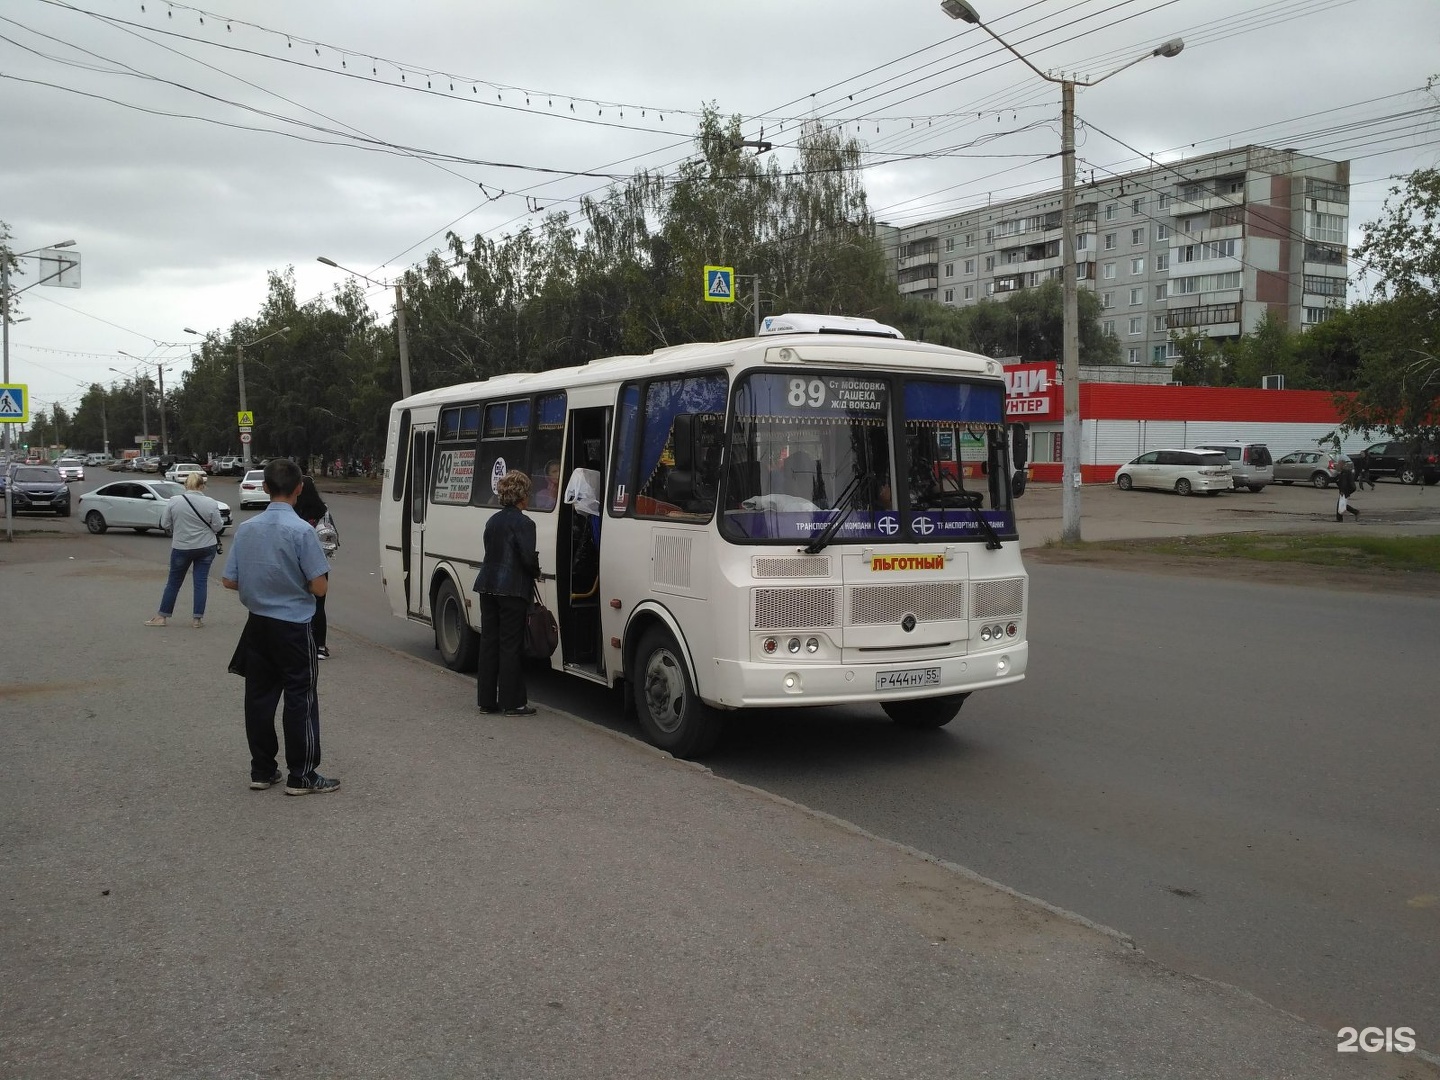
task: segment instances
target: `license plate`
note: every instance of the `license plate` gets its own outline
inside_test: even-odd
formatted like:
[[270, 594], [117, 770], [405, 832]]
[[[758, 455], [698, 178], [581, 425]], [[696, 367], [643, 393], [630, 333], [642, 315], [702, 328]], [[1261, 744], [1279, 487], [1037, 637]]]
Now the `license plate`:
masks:
[[876, 673], [875, 690], [883, 690], [937, 686], [941, 684], [940, 667], [928, 667]]

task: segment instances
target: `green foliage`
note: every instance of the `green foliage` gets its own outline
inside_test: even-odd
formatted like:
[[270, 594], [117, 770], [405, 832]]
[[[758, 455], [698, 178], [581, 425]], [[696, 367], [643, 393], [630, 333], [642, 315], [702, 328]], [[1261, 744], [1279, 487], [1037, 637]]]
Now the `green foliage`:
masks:
[[1380, 220], [1362, 225], [1363, 242], [1354, 254], [1384, 279], [1375, 288], [1381, 300], [1352, 310], [1346, 326], [1357, 360], [1353, 381], [1356, 394], [1342, 402], [1345, 430], [1368, 432], [1379, 430], [1401, 437], [1436, 437], [1440, 432], [1440, 296], [1440, 169], [1421, 169], [1409, 175], [1403, 187], [1393, 189]]
[[1366, 264], [1382, 278], [1376, 289], [1377, 295], [1402, 297], [1420, 295], [1434, 296], [1440, 286], [1440, 169], [1421, 169], [1409, 175], [1402, 187], [1392, 188], [1379, 220], [1362, 225], [1363, 242], [1354, 252], [1356, 258]]

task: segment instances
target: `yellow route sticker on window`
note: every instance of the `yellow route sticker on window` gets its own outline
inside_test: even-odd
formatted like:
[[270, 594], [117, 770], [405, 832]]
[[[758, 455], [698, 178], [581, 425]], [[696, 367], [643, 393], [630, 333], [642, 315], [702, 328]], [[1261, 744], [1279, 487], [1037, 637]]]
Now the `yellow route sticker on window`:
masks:
[[872, 555], [870, 569], [874, 572], [897, 571], [925, 571], [944, 570], [946, 557], [942, 554], [888, 554], [886, 555]]

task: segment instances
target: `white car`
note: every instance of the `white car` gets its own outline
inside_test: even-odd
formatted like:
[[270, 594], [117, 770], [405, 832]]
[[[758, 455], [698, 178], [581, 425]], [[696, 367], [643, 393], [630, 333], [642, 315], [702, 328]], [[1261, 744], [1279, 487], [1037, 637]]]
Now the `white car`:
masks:
[[192, 473], [199, 473], [205, 476], [205, 471], [202, 465], [188, 462], [174, 464], [164, 475], [166, 480], [183, 485], [188, 475]]
[[83, 462], [76, 458], [61, 458], [55, 462], [55, 466], [59, 471], [61, 475], [67, 482], [84, 480], [84, 473]]
[[[152, 479], [132, 479], [112, 482], [80, 496], [78, 512], [90, 533], [103, 534], [110, 528], [131, 528], [140, 533], [161, 529], [161, 516], [169, 499], [184, 492], [184, 487], [169, 481]], [[224, 526], [229, 526], [232, 520], [230, 506], [217, 500]]]
[[239, 504], [241, 511], [255, 507], [263, 508], [269, 505], [270, 499], [264, 488], [264, 470], [252, 469], [245, 473], [240, 484]]
[[1120, 466], [1115, 478], [1116, 485], [1122, 490], [1141, 488], [1169, 491], [1184, 495], [1200, 492], [1213, 493], [1232, 490], [1233, 482], [1229, 459], [1224, 451], [1188, 449], [1162, 449], [1148, 452]]

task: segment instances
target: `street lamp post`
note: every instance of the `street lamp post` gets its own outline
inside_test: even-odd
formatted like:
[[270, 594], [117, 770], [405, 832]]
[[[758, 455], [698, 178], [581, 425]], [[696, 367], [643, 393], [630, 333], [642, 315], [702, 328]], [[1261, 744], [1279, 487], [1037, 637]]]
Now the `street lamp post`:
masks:
[[[400, 368], [402, 400], [411, 396], [411, 385], [408, 349], [408, 340], [401, 284], [400, 278], [394, 282], [396, 319], [397, 323], [397, 340]], [[379, 281], [345, 267], [324, 256], [319, 256], [317, 261], [333, 268], [339, 269], [381, 287], [389, 287], [389, 283]]]
[[[239, 412], [248, 412], [244, 368], [244, 348], [257, 345], [276, 336], [285, 334], [290, 328], [286, 326], [249, 342], [237, 342], [237, 366], [239, 397]], [[244, 469], [248, 471], [252, 461], [250, 441], [242, 441], [242, 452]]]
[[[134, 356], [121, 350], [117, 350], [120, 354], [144, 364], [155, 364], [157, 368], [159, 409], [160, 413], [161, 445], [162, 456], [168, 455], [168, 440], [165, 404], [163, 373], [167, 369], [161, 361], [150, 360]], [[142, 385], [142, 406], [144, 390]], [[147, 430], [144, 434], [149, 435], [147, 422]]]
[[1169, 58], [1179, 54], [1185, 45], [1178, 37], [1117, 67], [1106, 74], [1090, 80], [1056, 77], [1041, 70], [982, 21], [976, 9], [966, 0], [941, 0], [941, 8], [949, 17], [980, 27], [1043, 80], [1062, 86], [1062, 283], [1063, 301], [1062, 360], [1064, 416], [1062, 440], [1062, 542], [1071, 543], [1081, 541], [1081, 478], [1080, 445], [1078, 288], [1075, 259], [1075, 140], [1074, 101], [1076, 87], [1091, 87], [1153, 56]]

